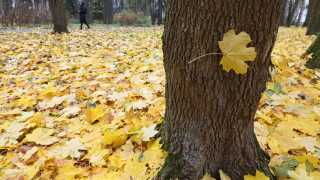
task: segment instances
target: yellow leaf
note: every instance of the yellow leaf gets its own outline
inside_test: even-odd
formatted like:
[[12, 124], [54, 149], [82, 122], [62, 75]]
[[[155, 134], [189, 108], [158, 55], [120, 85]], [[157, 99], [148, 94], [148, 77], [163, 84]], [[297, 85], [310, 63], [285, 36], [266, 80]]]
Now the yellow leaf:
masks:
[[57, 91], [57, 89], [53, 87], [50, 87], [46, 88], [40, 93], [47, 97], [53, 97]]
[[295, 171], [288, 171], [288, 175], [295, 180], [314, 180], [314, 178], [307, 175], [309, 174], [306, 172], [306, 168], [304, 164], [302, 164], [298, 166]]
[[215, 178], [212, 178], [210, 174], [207, 172], [201, 180], [215, 180]]
[[84, 112], [85, 116], [85, 120], [89, 123], [92, 123], [100, 118], [104, 116], [104, 108], [103, 104], [101, 104], [94, 107], [87, 107], [87, 108]]
[[254, 61], [256, 57], [256, 53], [254, 47], [250, 47], [248, 48], [246, 47], [249, 42], [251, 42], [251, 38], [250, 37], [247, 33], [243, 32], [237, 35], [235, 34], [235, 30], [231, 30], [224, 34], [224, 37], [222, 41], [219, 41], [219, 46], [224, 55], [220, 63], [223, 67], [223, 69], [227, 71], [228, 72], [232, 69], [238, 74], [244, 74], [247, 72], [247, 68], [250, 67], [245, 63], [243, 62], [248, 61]]
[[35, 167], [31, 167], [26, 170], [26, 172], [27, 180], [31, 180], [35, 178], [34, 177], [38, 172], [40, 168], [40, 167], [36, 165]]
[[106, 164], [106, 162], [104, 158], [104, 156], [105, 156], [110, 153], [109, 149], [103, 149], [101, 148], [101, 144], [94, 144], [96, 145], [92, 148], [93, 149], [89, 151], [90, 159], [90, 163], [94, 166], [98, 166], [100, 167]]
[[249, 174], [244, 176], [244, 180], [270, 180], [270, 178], [268, 177], [263, 173], [258, 170], [256, 170], [256, 175], [254, 176]]
[[221, 170], [219, 170], [220, 178], [222, 180], [231, 180], [231, 178], [225, 173]]
[[131, 162], [130, 160], [124, 167], [124, 174], [122, 179], [128, 179], [139, 180], [148, 179], [148, 175], [146, 175], [147, 168], [145, 163], [140, 162], [139, 159], [139, 154], [135, 154]]
[[74, 167], [73, 162], [72, 164], [72, 160], [71, 162], [60, 168], [59, 167], [58, 174], [56, 177], [57, 180], [74, 180], [76, 175], [80, 174], [82, 171], [79, 169]]
[[104, 138], [103, 140], [104, 144], [109, 145], [113, 144], [113, 148], [118, 147], [125, 143], [127, 139], [127, 135], [123, 134], [123, 130], [121, 129], [113, 131], [107, 130], [104, 132]]
[[140, 130], [145, 134], [143, 134], [142, 139], [142, 141], [150, 141], [150, 138], [155, 136], [159, 131], [155, 130], [156, 124], [155, 124], [151, 125], [151, 126], [147, 128], [148, 127], [144, 127]]
[[37, 103], [35, 102], [33, 97], [29, 96], [25, 96], [21, 97], [18, 101], [17, 99], [17, 105], [19, 105], [24, 109], [28, 107], [30, 107], [34, 105], [35, 104]]
[[55, 137], [51, 136], [54, 132], [54, 130], [52, 129], [40, 128], [35, 129], [32, 133], [27, 135], [26, 138], [27, 141], [32, 141], [36, 143], [36, 144], [45, 145], [49, 145], [54, 143], [58, 141], [59, 140]]

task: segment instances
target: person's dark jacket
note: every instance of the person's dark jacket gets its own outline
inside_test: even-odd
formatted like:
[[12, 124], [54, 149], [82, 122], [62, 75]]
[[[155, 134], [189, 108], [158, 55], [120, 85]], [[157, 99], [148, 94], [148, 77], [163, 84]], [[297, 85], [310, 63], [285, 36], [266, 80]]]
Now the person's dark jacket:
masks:
[[79, 15], [81, 16], [85, 16], [87, 12], [87, 8], [83, 5], [79, 7]]

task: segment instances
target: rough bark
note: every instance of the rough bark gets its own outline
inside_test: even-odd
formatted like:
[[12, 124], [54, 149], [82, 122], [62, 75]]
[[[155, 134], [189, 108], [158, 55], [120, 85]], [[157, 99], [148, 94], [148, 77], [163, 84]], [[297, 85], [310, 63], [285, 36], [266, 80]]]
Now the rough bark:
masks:
[[55, 33], [67, 33], [68, 31], [67, 26], [67, 22], [66, 9], [65, 11], [63, 0], [50, 0], [50, 8], [52, 13], [52, 17], [54, 26], [53, 31]]
[[318, 35], [316, 39], [310, 47], [309, 47], [304, 55], [305, 56], [311, 54], [313, 54], [311, 59], [306, 63], [306, 67], [311, 68], [309, 69], [313, 69], [320, 68], [320, 35]]
[[317, 34], [319, 31], [320, 33], [320, 0], [318, 0], [314, 2], [312, 9], [310, 13], [310, 18], [308, 23], [307, 32], [306, 34], [308, 35]]
[[306, 18], [304, 24], [301, 26], [306, 27], [308, 26], [308, 24], [310, 17], [310, 12], [313, 6], [313, 4], [314, 0], [309, 0], [309, 4], [308, 5]]
[[[215, 178], [219, 178], [218, 172], [220, 168], [233, 179], [242, 179], [245, 174], [254, 174], [257, 169], [274, 179], [268, 168], [267, 155], [261, 150], [256, 139], [253, 128], [254, 116], [268, 76], [268, 69], [270, 62], [270, 57], [276, 38], [284, 0], [267, 0], [263, 1], [249, 0], [218, 0], [212, 1], [182, 0], [168, 0], [163, 41], [164, 63], [166, 75], [166, 112], [163, 131], [163, 138], [166, 148], [169, 153], [165, 164], [158, 174], [159, 179], [200, 179], [207, 171]], [[219, 52], [218, 41], [222, 40], [224, 33], [233, 28], [238, 33], [244, 31], [252, 37], [253, 41], [250, 45], [256, 47], [257, 57], [255, 61], [248, 63], [250, 67], [245, 75], [237, 75], [232, 71], [226, 73], [219, 64], [221, 59], [220, 55], [205, 57], [189, 65], [189, 61], [206, 53]]]
[[294, 2], [291, 0], [289, 8], [288, 15], [286, 23], [286, 27], [290, 27], [294, 19], [296, 13], [298, 9], [298, 7], [301, 2], [301, 0], [295, 0]]

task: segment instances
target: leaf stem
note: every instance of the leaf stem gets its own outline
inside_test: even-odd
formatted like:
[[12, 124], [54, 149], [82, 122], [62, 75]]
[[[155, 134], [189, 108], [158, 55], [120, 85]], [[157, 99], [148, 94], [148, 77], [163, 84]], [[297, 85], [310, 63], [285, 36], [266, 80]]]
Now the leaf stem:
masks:
[[209, 54], [205, 54], [198, 57], [187, 63], [189, 64], [203, 57], [210, 55], [214, 55], [219, 54], [224, 55], [224, 53], [207, 53]]

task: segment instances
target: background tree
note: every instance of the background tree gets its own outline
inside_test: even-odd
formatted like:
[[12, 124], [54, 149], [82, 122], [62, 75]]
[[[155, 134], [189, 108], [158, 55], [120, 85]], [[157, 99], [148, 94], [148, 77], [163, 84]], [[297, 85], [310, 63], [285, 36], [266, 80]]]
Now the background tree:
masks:
[[158, 25], [161, 25], [162, 24], [163, 14], [163, 0], [158, 0]]
[[316, 39], [310, 47], [309, 47], [304, 55], [305, 56], [311, 54], [313, 54], [312, 57], [313, 58], [306, 63], [306, 67], [313, 69], [320, 68], [320, 34], [319, 34]]
[[305, 0], [301, 0], [300, 4], [299, 5], [299, 10], [296, 17], [295, 23], [296, 27], [300, 26], [300, 25], [304, 11], [305, 11]]
[[77, 6], [78, 0], [67, 0], [63, 1], [65, 2], [65, 7], [68, 13], [68, 16], [76, 19], [78, 18], [78, 15], [77, 10], [78, 10]]
[[53, 30], [54, 33], [59, 33], [68, 32], [67, 25], [67, 20], [66, 11], [64, 7], [64, 3], [63, 0], [50, 0], [50, 7], [52, 14], [54, 27]]
[[289, 5], [288, 14], [286, 22], [286, 27], [290, 27], [292, 24], [294, 20], [295, 15], [296, 15], [299, 8], [298, 8], [300, 3], [303, 1], [300, 0], [290, 0]]
[[305, 21], [303, 24], [303, 27], [307, 27], [308, 25], [308, 24], [310, 17], [310, 13], [313, 6], [313, 4], [315, 1], [313, 0], [309, 0], [308, 6], [307, 9], [307, 13]]
[[[272, 177], [268, 167], [267, 158], [265, 154], [260, 148], [254, 133], [253, 126], [254, 117], [261, 95], [264, 90], [267, 79], [271, 53], [275, 42], [284, 0], [257, 1], [253, 0], [218, 0], [214, 1], [176, 0], [168, 0], [163, 41], [164, 63], [166, 75], [166, 112], [163, 130], [163, 135], [166, 148], [169, 153], [163, 168], [159, 173], [160, 179], [170, 178], [189, 179], [201, 179], [205, 172], [209, 172], [213, 177], [218, 178], [218, 170], [221, 169], [233, 179], [242, 179], [245, 174], [254, 174], [257, 169]], [[256, 47], [257, 57], [254, 62], [248, 63], [250, 67], [245, 75], [238, 75], [233, 71], [225, 72], [219, 64], [221, 59], [220, 55], [205, 57], [189, 65], [189, 61], [206, 53], [219, 52], [218, 41], [222, 40], [223, 35], [230, 29], [235, 29], [236, 33], [243, 31], [249, 34], [253, 40], [251, 44]]]
[[284, 7], [281, 15], [280, 24], [281, 26], [285, 26], [287, 18], [288, 13], [289, 5], [290, 0], [284, 0]]
[[114, 6], [113, 5], [113, 0], [103, 0], [103, 9], [104, 19], [104, 23], [109, 24], [113, 24], [114, 13], [113, 10]]
[[313, 4], [310, 13], [310, 17], [308, 22], [307, 33], [305, 34], [309, 35], [316, 34], [319, 32], [320, 32], [320, 0], [316, 0]]

